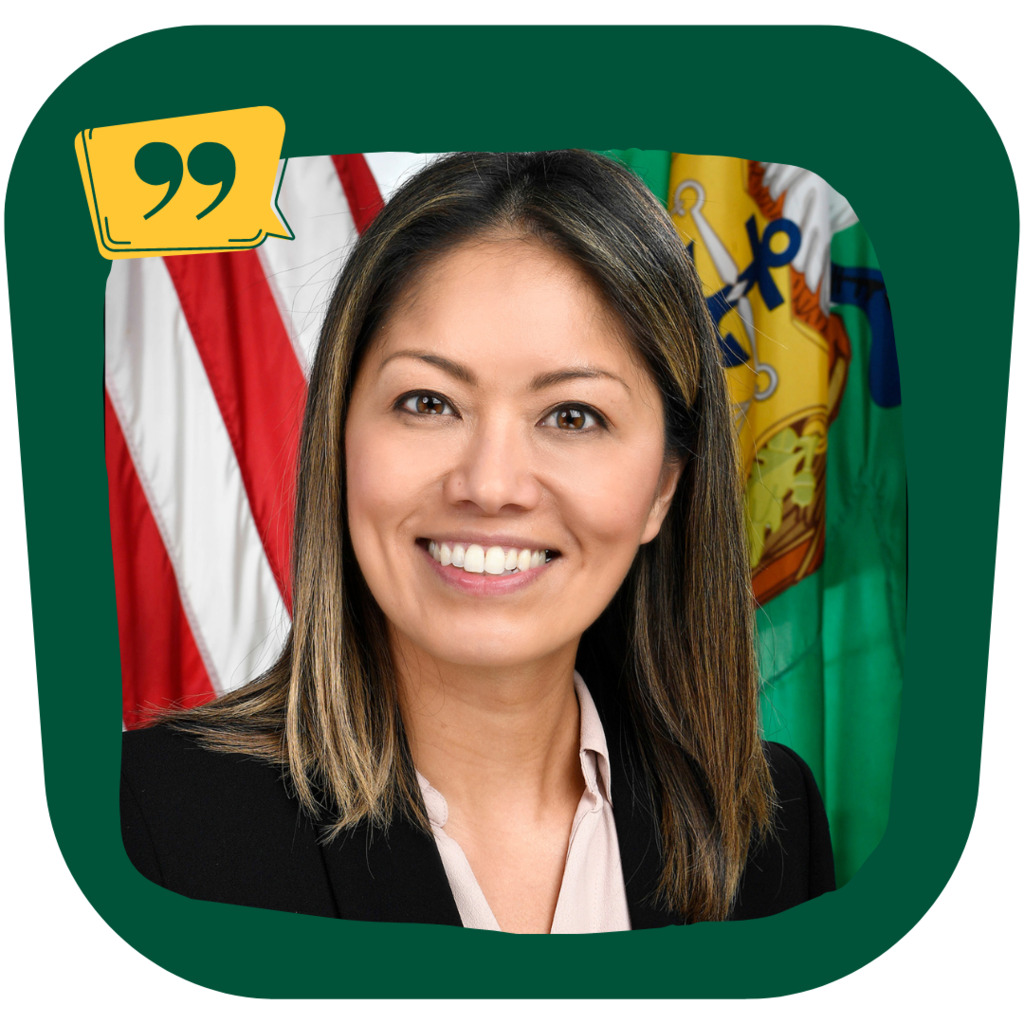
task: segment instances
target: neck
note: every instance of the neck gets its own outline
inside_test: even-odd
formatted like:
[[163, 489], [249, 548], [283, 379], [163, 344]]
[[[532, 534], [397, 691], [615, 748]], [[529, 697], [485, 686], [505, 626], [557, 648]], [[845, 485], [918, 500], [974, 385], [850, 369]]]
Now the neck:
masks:
[[573, 677], [576, 645], [529, 664], [497, 667], [457, 665], [439, 662], [399, 637], [391, 637], [403, 720], [415, 766], [445, 797], [451, 808], [458, 807], [464, 812], [484, 811], [495, 803], [520, 805], [524, 812], [540, 814], [545, 807], [565, 801], [567, 792], [578, 795], [582, 782], [579, 759], [579, 712]]

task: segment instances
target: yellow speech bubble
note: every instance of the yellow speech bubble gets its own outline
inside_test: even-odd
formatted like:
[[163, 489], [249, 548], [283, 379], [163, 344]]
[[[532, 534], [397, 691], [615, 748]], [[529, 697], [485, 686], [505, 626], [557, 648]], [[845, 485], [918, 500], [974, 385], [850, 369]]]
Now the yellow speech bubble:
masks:
[[284, 119], [276, 109], [264, 106], [82, 130], [76, 137], [75, 145], [99, 251], [107, 259], [252, 249], [269, 237], [295, 238], [276, 204], [284, 167], [279, 166], [285, 128]]

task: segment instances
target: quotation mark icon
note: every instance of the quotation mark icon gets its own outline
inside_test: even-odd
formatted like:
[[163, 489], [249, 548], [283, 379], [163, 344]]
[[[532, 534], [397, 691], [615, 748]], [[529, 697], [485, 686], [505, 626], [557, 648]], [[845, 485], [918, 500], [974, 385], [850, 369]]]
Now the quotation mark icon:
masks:
[[294, 236], [277, 203], [287, 162], [281, 158], [285, 129], [284, 117], [274, 108], [262, 106], [84, 129], [75, 136], [75, 149], [99, 253], [108, 260], [254, 249], [270, 237], [291, 240]]
[[[168, 184], [167, 191], [159, 203], [143, 216], [146, 221], [165, 207], [175, 195], [183, 179], [185, 166], [180, 153], [174, 146], [164, 142], [150, 142], [139, 149], [135, 157], [135, 173], [144, 183], [155, 186]], [[196, 215], [198, 221], [215, 209], [227, 196], [234, 184], [236, 169], [235, 157], [229, 148], [217, 142], [203, 142], [193, 147], [187, 158], [188, 173], [199, 184], [208, 186], [221, 185], [220, 191], [211, 204]]]

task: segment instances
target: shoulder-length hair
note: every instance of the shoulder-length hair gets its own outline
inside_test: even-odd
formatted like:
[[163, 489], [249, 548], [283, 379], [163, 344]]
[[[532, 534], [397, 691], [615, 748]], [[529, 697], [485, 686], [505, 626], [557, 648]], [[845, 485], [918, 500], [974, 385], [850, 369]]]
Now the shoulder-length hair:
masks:
[[647, 788], [660, 808], [663, 870], [658, 893], [669, 906], [694, 921], [726, 918], [754, 835], [770, 828], [774, 793], [760, 738], [753, 609], [732, 414], [714, 328], [692, 263], [666, 212], [634, 173], [612, 160], [586, 151], [502, 154], [468, 153], [441, 158], [404, 184], [359, 239], [340, 276], [325, 319], [310, 380], [300, 448], [292, 560], [294, 616], [289, 638], [275, 666], [252, 683], [201, 708], [168, 717], [215, 749], [241, 751], [278, 762], [306, 811], [324, 822], [326, 840], [361, 821], [385, 828], [397, 813], [429, 830], [403, 727], [384, 616], [368, 590], [353, 553], [347, 522], [343, 431], [358, 363], [397, 300], [426, 266], [462, 243], [479, 236], [533, 236], [577, 263], [614, 311], [663, 398], [666, 458], [686, 461], [682, 477], [658, 536], [642, 547], [612, 604], [582, 638], [578, 661], [592, 681], [601, 672], [635, 738]]

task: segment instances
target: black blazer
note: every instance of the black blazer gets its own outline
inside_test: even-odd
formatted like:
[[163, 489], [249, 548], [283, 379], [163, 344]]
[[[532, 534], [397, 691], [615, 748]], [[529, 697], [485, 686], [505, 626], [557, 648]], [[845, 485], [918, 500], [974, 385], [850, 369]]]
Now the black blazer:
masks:
[[[352, 920], [462, 925], [434, 839], [399, 819], [383, 834], [360, 825], [328, 845], [317, 842], [318, 830], [287, 791], [279, 769], [247, 756], [204, 751], [188, 736], [163, 726], [123, 734], [121, 818], [124, 847], [133, 864], [146, 878], [177, 893], [197, 899]], [[808, 765], [788, 748], [771, 742], [765, 745], [780, 806], [775, 838], [755, 845], [744, 872], [732, 920], [772, 915], [835, 888], [832, 851], [823, 804]], [[658, 908], [652, 899], [661, 870], [657, 844], [658, 819], [635, 783], [634, 762], [619, 730], [602, 712], [611, 762], [613, 806], [631, 922], [634, 929], [687, 923], [680, 915]]]

